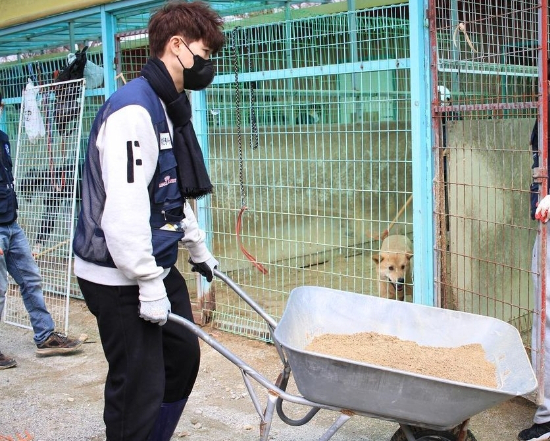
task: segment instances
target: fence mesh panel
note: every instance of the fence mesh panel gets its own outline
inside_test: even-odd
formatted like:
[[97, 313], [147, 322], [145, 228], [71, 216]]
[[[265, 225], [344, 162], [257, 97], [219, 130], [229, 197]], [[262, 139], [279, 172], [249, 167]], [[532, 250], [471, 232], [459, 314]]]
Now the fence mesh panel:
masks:
[[538, 95], [538, 4], [536, 0], [500, 2], [481, 6], [477, 1], [458, 1], [434, 0], [430, 5], [433, 44], [436, 50], [432, 76], [439, 89], [433, 104], [437, 165], [435, 190], [436, 194], [437, 237], [436, 258], [441, 267], [437, 283], [441, 296], [442, 306], [499, 318], [516, 325], [529, 346], [533, 303], [533, 286], [531, 268], [531, 254], [537, 226], [530, 218], [529, 193], [532, 159], [530, 148], [530, 134], [537, 117]]
[[[299, 285], [320, 285], [354, 292], [378, 295], [377, 278], [372, 255], [378, 252], [381, 236], [391, 224], [391, 233], [411, 234], [412, 207], [406, 204], [411, 191], [408, 48], [408, 26], [406, 5], [330, 15], [228, 30], [228, 43], [217, 58], [218, 80], [207, 91], [210, 168], [217, 189], [212, 199], [214, 252], [221, 259], [222, 267], [274, 317], [281, 316], [290, 290]], [[216, 287], [216, 309], [214, 316], [217, 326], [244, 334], [264, 336], [265, 325], [258, 321], [246, 305], [222, 287]], [[240, 245], [267, 270], [264, 274], [252, 265]], [[238, 224], [239, 212], [247, 207]]]
[[[412, 192], [410, 122], [410, 61], [408, 4], [390, 6], [318, 15], [309, 10], [287, 19], [280, 10], [243, 20], [257, 23], [240, 26], [236, 16], [225, 24], [227, 44], [214, 58], [217, 78], [207, 90], [204, 106], [205, 124], [195, 124], [199, 139], [206, 139], [205, 152], [216, 191], [210, 200], [212, 211], [212, 250], [226, 272], [276, 318], [281, 315], [291, 288], [304, 284], [320, 285], [378, 296], [378, 278], [373, 260], [386, 233], [412, 235]], [[433, 0], [430, 4], [430, 30], [435, 56], [432, 75], [434, 80], [433, 125], [435, 129], [436, 263], [440, 268], [436, 282], [442, 306], [494, 316], [515, 324], [528, 342], [532, 310], [530, 256], [536, 225], [529, 218], [529, 185], [531, 181], [530, 132], [537, 115], [537, 1], [515, 1], [479, 6], [475, 1]], [[18, 129], [21, 93], [29, 77], [38, 85], [48, 84], [54, 72], [65, 65], [66, 53], [2, 64], [0, 71], [6, 105], [3, 121], [12, 138]], [[115, 73], [119, 86], [136, 77], [148, 58], [147, 13], [127, 10], [117, 16], [117, 28], [126, 30], [116, 35]], [[212, 316], [219, 326], [263, 338], [265, 327], [249, 308], [219, 284], [212, 285]], [[92, 120], [103, 101], [102, 89], [87, 92], [83, 113], [83, 137], [78, 141], [82, 158]], [[96, 65], [103, 66], [100, 53], [91, 48], [88, 53]], [[263, 274], [245, 254], [253, 256], [266, 270]], [[179, 268], [190, 275], [184, 253]], [[191, 277], [190, 290], [196, 291], [195, 279]], [[79, 294], [72, 279], [70, 291]], [[194, 92], [190, 99], [202, 103]]]
[[[42, 277], [42, 287], [46, 304], [57, 329], [68, 330], [68, 300], [71, 293], [72, 253], [71, 241], [74, 224], [76, 204], [80, 140], [82, 123], [82, 106], [85, 86], [83, 80], [34, 86], [31, 79], [25, 88], [21, 102], [16, 144], [18, 149], [14, 170], [19, 207], [18, 222], [26, 234]], [[28, 315], [19, 292], [19, 287], [10, 276], [5, 311], [5, 322], [29, 327]]]

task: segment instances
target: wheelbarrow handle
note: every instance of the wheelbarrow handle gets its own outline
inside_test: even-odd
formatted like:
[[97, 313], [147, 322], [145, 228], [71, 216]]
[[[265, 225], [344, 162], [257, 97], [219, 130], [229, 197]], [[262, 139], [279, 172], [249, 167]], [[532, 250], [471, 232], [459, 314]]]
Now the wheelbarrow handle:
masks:
[[169, 313], [167, 320], [182, 326], [187, 329], [205, 342], [240, 369], [243, 375], [243, 379], [251, 397], [255, 408], [258, 414], [265, 423], [266, 413], [260, 407], [260, 403], [257, 397], [256, 392], [248, 380], [248, 377], [252, 378], [269, 391], [268, 400], [273, 408], [279, 400], [283, 399], [289, 402], [314, 408], [308, 412], [307, 416], [301, 420], [290, 420], [289, 424], [300, 425], [295, 423], [300, 423], [304, 424], [311, 419], [310, 415], [313, 416], [320, 407], [331, 410], [340, 411], [341, 409], [327, 405], [323, 405], [310, 401], [299, 395], [296, 395], [286, 392], [286, 383], [284, 389], [266, 379], [261, 373], [257, 371], [232, 352], [199, 326], [183, 317], [173, 313]]
[[257, 313], [264, 319], [273, 330], [277, 327], [277, 323], [267, 312], [263, 310], [261, 306], [257, 303], [238, 285], [226, 274], [214, 268], [213, 272], [214, 276], [220, 279], [226, 284], [253, 309]]

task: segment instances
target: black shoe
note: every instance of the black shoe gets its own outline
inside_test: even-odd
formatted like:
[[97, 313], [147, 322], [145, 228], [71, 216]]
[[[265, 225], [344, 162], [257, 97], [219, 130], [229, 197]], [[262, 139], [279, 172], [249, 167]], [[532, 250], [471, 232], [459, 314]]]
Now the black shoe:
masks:
[[46, 355], [55, 355], [66, 354], [74, 352], [79, 349], [83, 342], [82, 340], [69, 338], [69, 337], [62, 334], [56, 332], [52, 332], [47, 340], [37, 346], [36, 354], [45, 356]]
[[0, 370], [15, 367], [17, 364], [15, 360], [15, 359], [6, 356], [0, 352]]
[[550, 439], [550, 422], [540, 424], [533, 424], [530, 428], [522, 430], [518, 435], [518, 440], [523, 441], [542, 441]]

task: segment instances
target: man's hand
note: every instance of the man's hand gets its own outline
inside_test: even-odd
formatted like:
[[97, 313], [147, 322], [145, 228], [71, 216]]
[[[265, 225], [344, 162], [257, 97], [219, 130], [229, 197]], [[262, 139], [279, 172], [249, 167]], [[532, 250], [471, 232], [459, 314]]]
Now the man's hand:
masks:
[[204, 262], [198, 263], [193, 262], [191, 258], [188, 260], [191, 265], [192, 272], [197, 272], [207, 279], [208, 282], [212, 282], [213, 278], [213, 270], [218, 267], [219, 263], [215, 258], [211, 257], [211, 258]]
[[550, 207], [550, 195], [547, 195], [538, 203], [537, 208], [535, 214], [535, 219], [536, 219], [544, 223], [545, 223], [550, 219], [549, 215]]
[[140, 312], [139, 316], [145, 320], [153, 323], [157, 323], [162, 327], [167, 321], [168, 313], [170, 312], [171, 306], [170, 302], [166, 296], [158, 300], [150, 301], [140, 301]]

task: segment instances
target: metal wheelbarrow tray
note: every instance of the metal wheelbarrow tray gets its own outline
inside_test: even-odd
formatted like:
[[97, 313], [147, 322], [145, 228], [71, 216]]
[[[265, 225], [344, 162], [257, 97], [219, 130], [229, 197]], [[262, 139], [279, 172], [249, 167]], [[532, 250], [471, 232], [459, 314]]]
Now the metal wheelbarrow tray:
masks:
[[[325, 288], [305, 286], [292, 291], [281, 320], [275, 330], [275, 337], [285, 349], [299, 391], [307, 399], [382, 418], [440, 429], [452, 428], [478, 413], [510, 398], [532, 392], [538, 384], [516, 327], [497, 319], [461, 312], [356, 294]], [[305, 347], [317, 336], [323, 334], [351, 334], [360, 332], [374, 332], [413, 341], [423, 346], [454, 347], [475, 343], [481, 344], [488, 360], [496, 365], [497, 387], [491, 388], [452, 381], [306, 351]]]
[[[225, 274], [214, 269], [214, 274], [228, 285], [265, 320], [282, 363], [281, 373], [275, 383], [271, 382], [226, 348], [195, 324], [175, 314], [169, 314], [168, 319], [187, 328], [239, 368], [255, 409], [260, 418], [260, 441], [267, 441], [275, 410], [283, 422], [292, 426], [301, 426], [310, 421], [321, 408], [341, 413], [338, 418], [318, 441], [328, 441], [353, 415], [360, 415], [394, 421], [400, 426], [390, 441], [438, 440], [443, 441], [476, 441], [467, 427], [471, 416], [511, 398], [529, 393], [536, 389], [537, 382], [517, 329], [508, 323], [493, 318], [319, 287], [304, 286], [293, 289], [279, 324]], [[488, 388], [340, 358], [312, 352], [305, 349], [316, 336], [323, 334], [353, 334], [360, 332], [374, 332], [413, 341], [423, 346], [452, 347], [476, 343], [481, 344], [488, 360], [496, 365], [497, 388]], [[282, 408], [283, 401], [310, 407], [309, 411], [302, 419], [290, 419]], [[250, 379], [252, 379], [268, 390], [266, 408], [262, 409]], [[286, 387], [292, 374], [300, 395], [286, 392]]]

